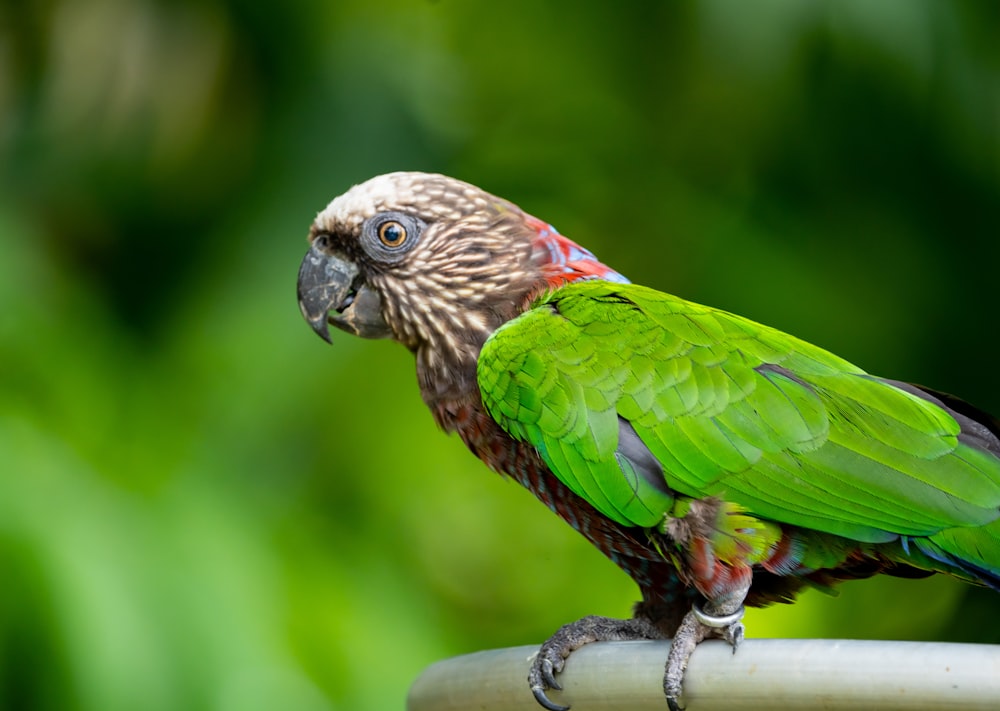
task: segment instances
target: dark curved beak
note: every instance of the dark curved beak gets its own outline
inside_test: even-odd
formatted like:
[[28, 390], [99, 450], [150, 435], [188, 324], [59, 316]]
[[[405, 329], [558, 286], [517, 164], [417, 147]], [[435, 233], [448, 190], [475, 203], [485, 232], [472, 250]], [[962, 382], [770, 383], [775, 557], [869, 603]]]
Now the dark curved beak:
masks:
[[329, 333], [328, 315], [331, 310], [342, 306], [347, 298], [358, 274], [357, 266], [352, 263], [325, 253], [315, 241], [301, 263], [298, 278], [298, 301], [303, 316], [315, 332], [328, 343], [332, 343]]
[[392, 335], [381, 314], [381, 301], [377, 293], [365, 284], [356, 264], [336, 254], [327, 253], [317, 239], [312, 245], [301, 263], [298, 278], [298, 301], [303, 316], [315, 332], [328, 343], [332, 343], [329, 333], [329, 324], [346, 331], [365, 338], [383, 338]]

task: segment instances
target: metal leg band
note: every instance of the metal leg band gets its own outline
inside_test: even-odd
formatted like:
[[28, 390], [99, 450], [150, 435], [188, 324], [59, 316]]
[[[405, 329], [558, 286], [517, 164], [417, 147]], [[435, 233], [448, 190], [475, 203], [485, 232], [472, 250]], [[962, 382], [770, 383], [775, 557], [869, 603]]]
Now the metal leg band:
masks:
[[738, 610], [728, 615], [718, 616], [709, 615], [703, 611], [696, 602], [692, 607], [692, 611], [696, 619], [705, 626], [720, 629], [727, 628], [734, 624], [739, 623], [744, 614], [745, 608], [741, 605]]

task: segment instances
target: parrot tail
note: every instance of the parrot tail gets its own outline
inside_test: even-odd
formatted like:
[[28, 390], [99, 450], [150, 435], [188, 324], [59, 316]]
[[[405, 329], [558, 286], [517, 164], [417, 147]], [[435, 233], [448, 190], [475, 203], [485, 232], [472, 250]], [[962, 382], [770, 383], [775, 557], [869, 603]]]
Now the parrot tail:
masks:
[[960, 578], [1000, 591], [1000, 519], [982, 526], [945, 529], [924, 539], [917, 539], [912, 542], [920, 551], [930, 558], [948, 567], [950, 572]]
[[[972, 583], [979, 583], [1000, 592], [1000, 508], [996, 518], [982, 525], [946, 529], [925, 538], [910, 539], [907, 544], [912, 545], [924, 555], [943, 566], [945, 572]], [[955, 396], [920, 385], [889, 380], [893, 385], [940, 406], [950, 413], [961, 426], [960, 441], [966, 446], [1000, 459], [1000, 421], [995, 417]]]

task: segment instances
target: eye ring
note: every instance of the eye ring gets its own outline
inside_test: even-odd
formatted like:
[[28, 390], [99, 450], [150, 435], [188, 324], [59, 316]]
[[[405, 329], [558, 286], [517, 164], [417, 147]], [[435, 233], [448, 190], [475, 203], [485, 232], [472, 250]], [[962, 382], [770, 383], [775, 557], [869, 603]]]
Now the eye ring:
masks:
[[406, 228], [401, 222], [394, 220], [388, 220], [379, 225], [377, 231], [377, 235], [382, 244], [387, 247], [393, 249], [401, 247], [407, 240], [409, 235]]
[[375, 215], [364, 222], [359, 237], [364, 250], [377, 263], [388, 265], [402, 261], [410, 251], [418, 242], [423, 231], [427, 226], [421, 219], [413, 215], [398, 211], [385, 211]]

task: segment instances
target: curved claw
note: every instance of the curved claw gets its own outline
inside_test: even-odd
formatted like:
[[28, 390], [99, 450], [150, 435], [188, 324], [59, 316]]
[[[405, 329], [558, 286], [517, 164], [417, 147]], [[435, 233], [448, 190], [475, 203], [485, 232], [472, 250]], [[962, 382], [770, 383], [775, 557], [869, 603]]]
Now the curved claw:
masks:
[[554, 676], [562, 671], [566, 660], [573, 651], [587, 644], [598, 641], [650, 640], [662, 638], [662, 632], [648, 620], [641, 618], [625, 620], [595, 616], [587, 616], [575, 622], [565, 625], [543, 644], [531, 663], [528, 675], [528, 683], [534, 697], [541, 706], [550, 711], [568, 711], [569, 707], [556, 704], [547, 697], [547, 690], [561, 690], [562, 686]]
[[543, 658], [541, 665], [541, 673], [542, 679], [547, 688], [558, 690], [562, 690], [561, 684], [556, 680], [554, 666], [551, 660], [547, 658]]
[[557, 669], [557, 664], [550, 655], [553, 651], [544, 644], [531, 665], [528, 677], [529, 685], [533, 695], [538, 703], [549, 711], [568, 711], [569, 707], [557, 704], [549, 699], [546, 692], [551, 689], [559, 691], [563, 688], [556, 679], [555, 674], [561, 669]]
[[724, 640], [732, 647], [732, 653], [735, 654], [738, 647], [744, 639], [745, 633], [745, 627], [742, 622], [737, 622], [724, 629], [723, 636]]
[[[546, 689], [541, 686], [532, 686], [531, 689], [534, 697], [539, 704], [550, 711], [569, 711], [570, 707], [557, 704], [551, 701], [546, 694]], [[552, 687], [558, 689], [559, 687]]]
[[533, 695], [539, 704], [550, 711], [568, 711], [569, 707], [557, 704], [548, 698], [547, 693], [550, 689], [560, 691], [562, 687], [555, 677], [557, 671], [556, 666], [551, 657], [547, 656], [548, 650], [543, 648], [533, 662], [529, 675], [529, 684]]

